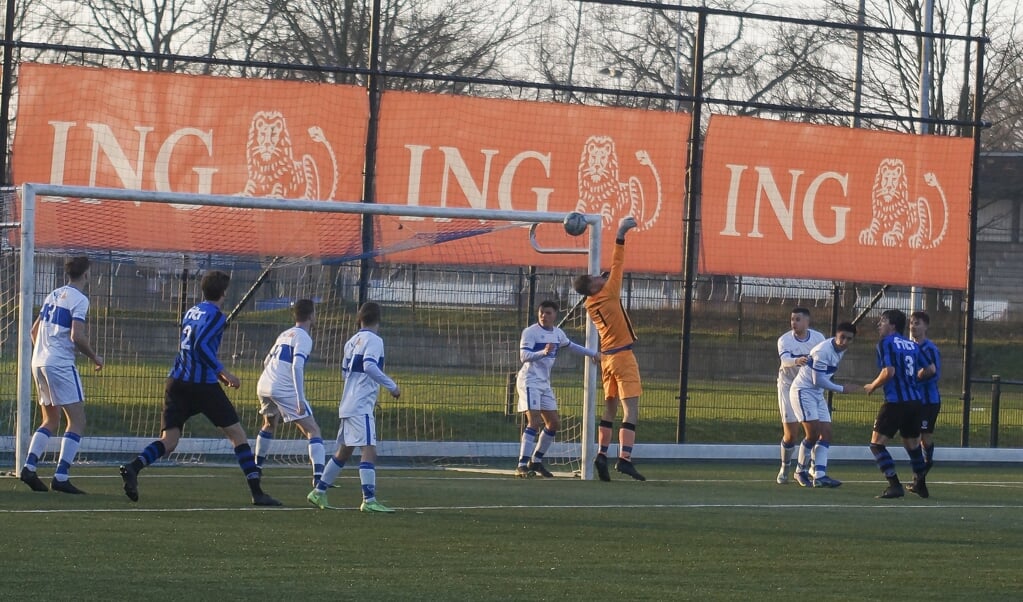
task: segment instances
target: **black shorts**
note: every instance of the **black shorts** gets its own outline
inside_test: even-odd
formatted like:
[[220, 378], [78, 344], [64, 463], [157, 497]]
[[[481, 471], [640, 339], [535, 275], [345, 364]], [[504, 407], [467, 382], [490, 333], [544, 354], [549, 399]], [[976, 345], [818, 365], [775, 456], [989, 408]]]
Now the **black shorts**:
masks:
[[161, 431], [173, 428], [182, 429], [186, 421], [194, 415], [202, 413], [216, 426], [222, 428], [231, 426], [239, 422], [239, 417], [233, 405], [220, 384], [190, 383], [174, 379], [167, 387], [165, 394], [164, 407], [161, 424]]
[[920, 417], [921, 426], [920, 427], [921, 433], [933, 434], [936, 426], [937, 418], [940, 412], [941, 404], [939, 403], [935, 403], [933, 404], [923, 404], [921, 408]]
[[890, 438], [894, 437], [897, 431], [904, 438], [914, 438], [919, 437], [921, 429], [921, 401], [911, 401], [909, 402], [887, 402], [883, 403], [875, 419], [873, 431]]

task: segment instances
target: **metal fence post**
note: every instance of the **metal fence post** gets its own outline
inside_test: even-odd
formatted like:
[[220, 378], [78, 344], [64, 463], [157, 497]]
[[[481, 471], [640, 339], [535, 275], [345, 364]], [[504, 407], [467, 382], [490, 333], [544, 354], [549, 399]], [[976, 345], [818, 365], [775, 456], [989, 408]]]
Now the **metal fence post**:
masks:
[[997, 448], [999, 445], [998, 439], [1000, 404], [1000, 386], [1001, 384], [999, 375], [992, 375], [992, 382], [991, 414], [990, 425], [990, 448]]
[[509, 417], [515, 416], [517, 412], [516, 398], [517, 394], [516, 384], [517, 374], [516, 372], [510, 372], [506, 374], [506, 388], [505, 411], [505, 415]]

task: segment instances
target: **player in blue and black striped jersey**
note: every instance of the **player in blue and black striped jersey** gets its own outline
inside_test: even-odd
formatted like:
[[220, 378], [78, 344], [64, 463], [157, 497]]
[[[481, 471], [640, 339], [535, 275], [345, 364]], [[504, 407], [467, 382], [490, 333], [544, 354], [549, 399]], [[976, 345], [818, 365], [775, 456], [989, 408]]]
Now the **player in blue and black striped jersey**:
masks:
[[935, 365], [935, 375], [921, 381], [923, 389], [923, 402], [921, 412], [921, 441], [925, 462], [925, 475], [933, 465], [933, 454], [934, 450], [933, 435], [941, 406], [941, 399], [938, 384], [941, 374], [941, 356], [939, 350], [932, 340], [928, 339], [929, 321], [929, 315], [921, 310], [911, 313], [909, 327], [912, 340], [917, 343], [927, 362]]
[[186, 312], [181, 323], [181, 335], [177, 357], [166, 381], [164, 407], [161, 423], [161, 438], [151, 443], [130, 463], [119, 467], [126, 495], [133, 501], [138, 501], [137, 475], [144, 467], [173, 452], [179, 442], [184, 424], [192, 416], [202, 413], [216, 426], [220, 428], [234, 447], [234, 452], [251, 490], [253, 504], [261, 506], [281, 506], [280, 502], [262, 491], [260, 471], [236, 410], [219, 383], [237, 389], [240, 385], [239, 379], [225, 368], [217, 357], [227, 319], [221, 311], [230, 279], [229, 274], [214, 270], [205, 274], [201, 282], [204, 300]]
[[877, 346], [877, 364], [880, 371], [877, 377], [864, 388], [868, 395], [878, 388], [883, 388], [885, 398], [875, 420], [870, 447], [878, 467], [890, 485], [877, 497], [884, 498], [904, 497], [904, 489], [897, 475], [894, 462], [886, 446], [896, 432], [900, 433], [911, 462], [914, 478], [910, 491], [924, 498], [930, 496], [925, 481], [925, 463], [920, 444], [920, 419], [923, 391], [920, 382], [936, 373], [934, 365], [927, 362], [916, 343], [904, 337], [907, 320], [905, 313], [899, 310], [886, 310], [877, 323], [880, 340]]

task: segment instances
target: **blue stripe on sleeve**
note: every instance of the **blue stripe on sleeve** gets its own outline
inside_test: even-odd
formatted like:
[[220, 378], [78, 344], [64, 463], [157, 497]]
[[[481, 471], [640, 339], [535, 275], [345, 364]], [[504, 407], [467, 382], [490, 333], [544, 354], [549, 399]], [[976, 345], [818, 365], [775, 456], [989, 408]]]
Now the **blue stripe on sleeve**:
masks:
[[72, 327], [72, 315], [70, 309], [61, 307], [53, 307], [52, 311], [50, 314], [50, 322], [57, 325], [68, 328]]

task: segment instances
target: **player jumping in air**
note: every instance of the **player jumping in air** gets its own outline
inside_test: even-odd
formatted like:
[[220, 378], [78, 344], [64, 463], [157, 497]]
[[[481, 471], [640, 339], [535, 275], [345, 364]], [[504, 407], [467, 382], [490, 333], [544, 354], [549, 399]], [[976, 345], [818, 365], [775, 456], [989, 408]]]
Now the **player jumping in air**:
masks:
[[631, 461], [638, 415], [639, 396], [643, 393], [638, 365], [632, 348], [637, 338], [620, 298], [624, 267], [626, 233], [638, 224], [632, 216], [621, 219], [617, 230], [611, 268], [608, 276], [581, 275], [574, 280], [573, 287], [576, 292], [587, 297], [585, 307], [598, 332], [602, 357], [602, 379], [605, 395], [605, 406], [598, 429], [598, 453], [594, 464], [601, 481], [611, 481], [607, 465], [607, 452], [611, 443], [613, 422], [620, 404], [623, 410], [623, 418], [619, 432], [619, 456], [615, 466], [616, 470], [643, 482], [646, 478], [638, 472]]

